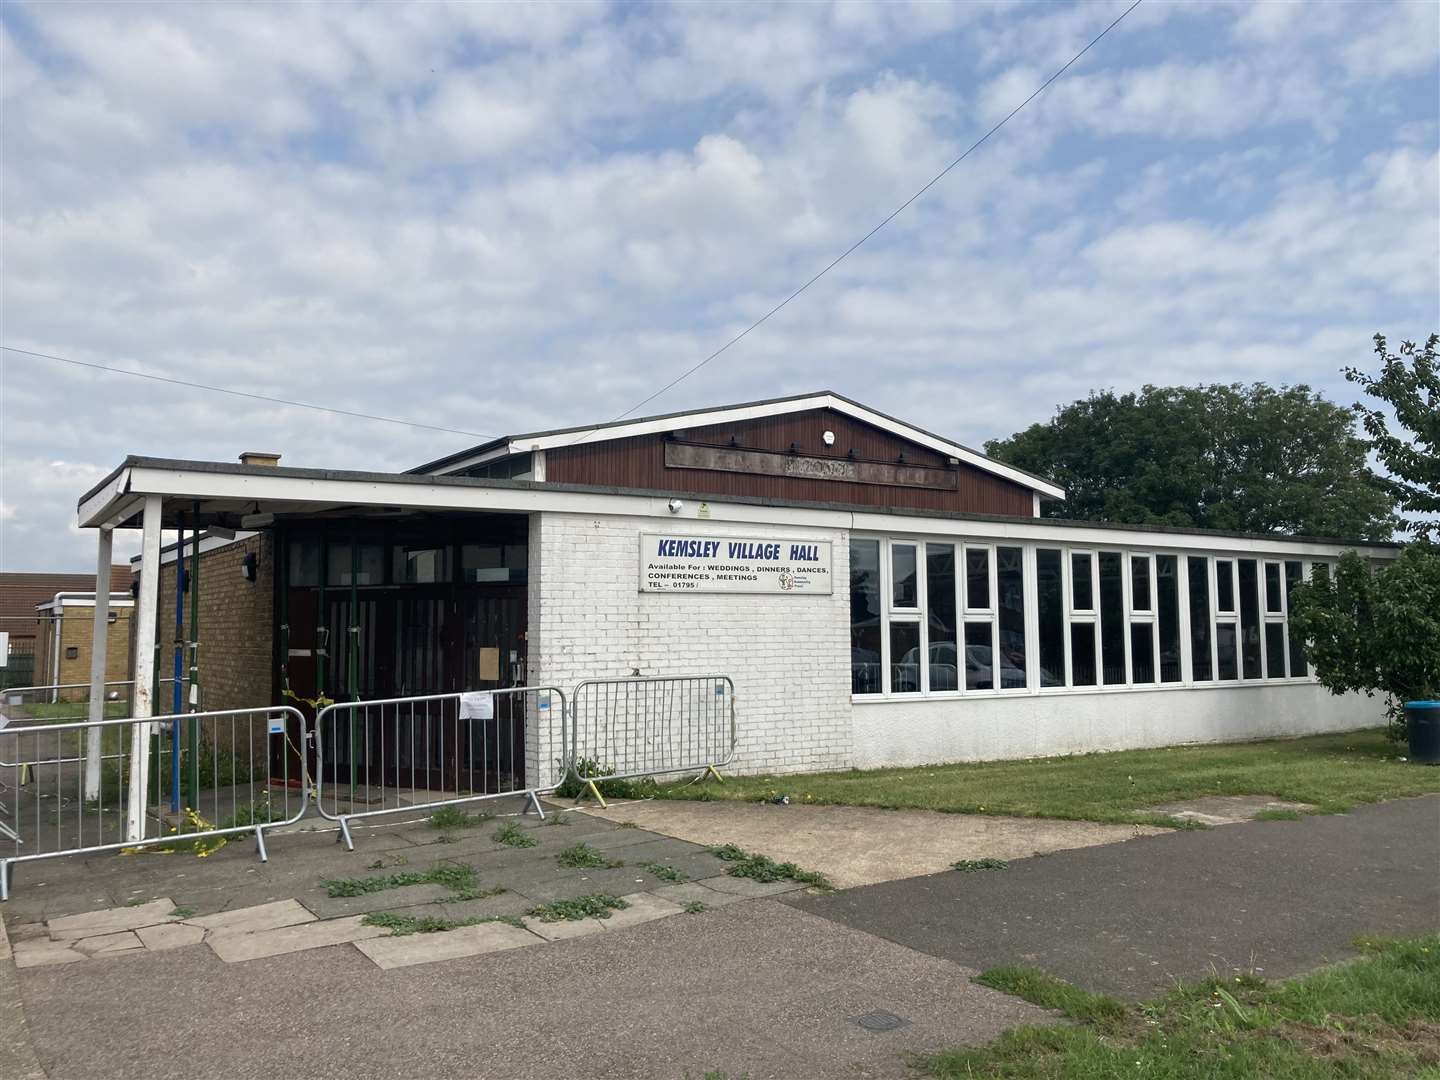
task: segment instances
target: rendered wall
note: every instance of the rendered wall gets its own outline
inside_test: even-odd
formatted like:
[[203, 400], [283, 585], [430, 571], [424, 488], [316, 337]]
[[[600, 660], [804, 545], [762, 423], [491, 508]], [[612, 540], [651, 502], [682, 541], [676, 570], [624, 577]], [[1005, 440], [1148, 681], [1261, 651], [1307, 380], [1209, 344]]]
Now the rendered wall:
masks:
[[854, 766], [862, 768], [947, 762], [1021, 758], [1211, 742], [1236, 741], [1352, 730], [1384, 724], [1383, 702], [1356, 694], [1337, 697], [1315, 684], [1274, 684], [1270, 685], [1101, 692], [854, 704]]

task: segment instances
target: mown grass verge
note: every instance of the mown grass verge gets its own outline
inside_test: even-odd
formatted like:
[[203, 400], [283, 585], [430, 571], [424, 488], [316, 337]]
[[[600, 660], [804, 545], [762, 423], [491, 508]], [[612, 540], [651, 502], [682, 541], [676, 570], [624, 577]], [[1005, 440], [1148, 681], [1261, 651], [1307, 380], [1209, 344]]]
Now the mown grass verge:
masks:
[[1140, 824], [1196, 828], [1146, 808], [1203, 796], [1265, 794], [1286, 801], [1310, 803], [1321, 813], [1345, 812], [1360, 804], [1440, 792], [1440, 769], [1427, 769], [1400, 760], [1406, 751], [1386, 739], [1382, 728], [1352, 733], [1246, 743], [1177, 747], [1009, 761], [789, 775], [727, 778], [725, 785], [672, 784], [657, 788], [655, 796], [668, 799], [766, 801], [787, 792], [808, 803]]
[[1136, 1006], [1078, 988], [1043, 972], [1024, 968], [999, 968], [982, 974], [977, 981], [1064, 1013], [1071, 1023], [1019, 1027], [984, 1048], [949, 1050], [915, 1062], [922, 1071], [941, 1080], [1002, 1077], [1020, 1080], [1129, 1076], [1157, 1080], [1339, 1080], [1379, 1080], [1392, 1077], [1440, 1075], [1440, 934], [1408, 939], [1361, 939], [1361, 957], [1277, 984], [1248, 975], [1214, 978], [1178, 988], [1157, 1001]]

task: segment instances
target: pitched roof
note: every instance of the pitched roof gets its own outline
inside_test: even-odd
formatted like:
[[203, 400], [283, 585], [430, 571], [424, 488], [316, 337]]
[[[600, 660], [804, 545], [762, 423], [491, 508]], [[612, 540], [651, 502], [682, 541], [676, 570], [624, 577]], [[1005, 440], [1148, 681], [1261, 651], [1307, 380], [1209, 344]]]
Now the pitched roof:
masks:
[[[36, 612], [37, 605], [51, 601], [58, 592], [95, 593], [96, 574], [72, 573], [0, 572], [0, 630], [6, 630], [19, 637], [32, 633], [40, 620]], [[132, 577], [129, 565], [113, 565], [111, 571], [112, 589], [126, 587]]]
[[607, 441], [672, 430], [680, 420], [691, 426], [703, 426], [823, 408], [834, 410], [1008, 480], [1048, 498], [1064, 499], [1064, 491], [1052, 482], [996, 460], [962, 444], [934, 434], [826, 389], [810, 393], [738, 404], [676, 412], [610, 422], [503, 436], [407, 470], [413, 474], [443, 475], [512, 454], [563, 447], [579, 442]]

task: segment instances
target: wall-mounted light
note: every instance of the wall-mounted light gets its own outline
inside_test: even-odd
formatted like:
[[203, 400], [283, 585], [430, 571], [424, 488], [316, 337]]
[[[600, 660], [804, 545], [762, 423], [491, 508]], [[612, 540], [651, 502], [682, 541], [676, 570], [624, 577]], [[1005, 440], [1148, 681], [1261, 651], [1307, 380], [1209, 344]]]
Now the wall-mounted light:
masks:
[[240, 567], [242, 578], [248, 582], [255, 583], [257, 576], [257, 555], [253, 551], [244, 555]]
[[834, 445], [835, 441], [835, 435], [833, 431], [827, 430], [822, 433], [822, 440], [825, 446], [829, 447]]
[[681, 500], [672, 498], [668, 501], [667, 506], [668, 509], [671, 514], [678, 514], [683, 508], [683, 503]]

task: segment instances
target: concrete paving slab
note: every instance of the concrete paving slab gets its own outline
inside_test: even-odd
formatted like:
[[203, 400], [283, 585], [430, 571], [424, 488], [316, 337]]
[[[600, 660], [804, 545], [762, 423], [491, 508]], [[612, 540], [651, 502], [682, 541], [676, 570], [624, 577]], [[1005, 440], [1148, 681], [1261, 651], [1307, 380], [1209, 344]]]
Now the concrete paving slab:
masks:
[[379, 967], [386, 970], [461, 958], [540, 944], [542, 939], [531, 933], [505, 923], [496, 922], [464, 927], [439, 933], [381, 937], [356, 942], [356, 947]]
[[34, 922], [32, 923], [22, 923], [9, 928], [8, 935], [11, 942], [25, 941], [35, 938], [48, 938], [49, 934], [44, 922]]
[[1236, 796], [1213, 796], [1142, 808], [1149, 812], [1165, 815], [1214, 827], [1254, 820], [1257, 814], [1267, 811], [1279, 811], [1291, 813], [1306, 813], [1316, 810], [1312, 804], [1282, 800], [1264, 795], [1240, 795]]
[[715, 908], [742, 901], [746, 898], [739, 895], [712, 889], [698, 882], [687, 882], [654, 889], [654, 895], [682, 906], [688, 903], [697, 902], [705, 904], [707, 908]]
[[86, 955], [71, 948], [69, 942], [56, 942], [46, 938], [14, 943], [13, 958], [16, 967], [22, 969], [46, 965], [66, 964], [86, 960]]
[[627, 908], [612, 910], [609, 919], [603, 920], [610, 930], [622, 929], [660, 918], [681, 913], [682, 909], [679, 905], [666, 899], [658, 897], [651, 893], [639, 892], [626, 895], [620, 898], [628, 904]]
[[217, 956], [228, 963], [237, 963], [389, 935], [387, 928], [362, 925], [363, 915], [340, 919], [319, 921], [248, 933], [226, 933], [208, 938], [208, 943]]
[[698, 802], [653, 800], [612, 804], [610, 809], [585, 811], [615, 821], [631, 821], [645, 829], [707, 846], [729, 843], [826, 874], [837, 887], [843, 888], [944, 871], [959, 859], [999, 858], [1007, 861], [1050, 852], [1118, 842], [1164, 831], [1150, 827], [858, 807], [799, 805], [780, 806], [726, 801]]
[[715, 891], [732, 894], [742, 898], [752, 898], [771, 897], [786, 893], [796, 892], [808, 888], [804, 884], [787, 880], [774, 882], [763, 882], [748, 878], [720, 875], [700, 880], [700, 884]]
[[424, 884], [383, 890], [358, 896], [330, 897], [321, 890], [314, 890], [304, 895], [303, 904], [319, 918], [332, 918], [392, 909], [398, 906], [408, 906], [429, 903], [454, 895], [453, 891], [444, 885]]
[[[278, 1075], [302, 1075], [312, 1080], [392, 1080], [396, 1077], [502, 1077], [506, 1080], [546, 1080], [577, 1072], [607, 1080], [677, 1080], [716, 1071], [753, 1080], [909, 1077], [906, 1055], [943, 1046], [984, 1042], [1017, 1023], [1049, 1021], [1048, 1013], [970, 982], [973, 972], [772, 901], [758, 900], [693, 918], [665, 918], [618, 933], [598, 933], [552, 946], [521, 948], [386, 972], [380, 993], [375, 965], [356, 948], [277, 956], [250, 963], [224, 966], [208, 949], [134, 954], [122, 963], [90, 965], [83, 980], [63, 969], [36, 967], [20, 973], [34, 1050], [56, 1080], [194, 1080], [194, 1055], [155, 1053], [156, 1046], [175, 1045], [174, 1018], [155, 1000], [183, 1000], [190, 1031], [264, 1032], [264, 1038], [217, 1038], [204, 1043], [204, 1071], [231, 1080], [268, 1080]], [[854, 1024], [855, 1016], [883, 1007], [911, 1021], [899, 1031], [875, 1035]], [[604, 993], [585, 992], [576, 972], [603, 972]], [[91, 1037], [75, 1038], [79, 1022]]]
[[172, 921], [171, 914], [176, 905], [168, 898], [163, 897], [144, 904], [104, 909], [50, 919], [47, 924], [50, 937], [58, 941], [67, 941]]
[[206, 932], [202, 927], [179, 923], [173, 923], [141, 928], [135, 931], [145, 948], [154, 951], [159, 951], [199, 944], [205, 940]]
[[597, 919], [565, 920], [547, 923], [535, 918], [526, 919], [527, 930], [547, 941], [565, 940], [587, 936], [603, 931], [606, 927], [606, 921]]
[[211, 937], [235, 934], [249, 934], [282, 928], [315, 921], [316, 916], [293, 898], [254, 906], [235, 909], [206, 916], [195, 917], [184, 920], [188, 925], [201, 927], [210, 932]]
[[100, 956], [142, 949], [144, 945], [135, 932], [127, 930], [115, 933], [79, 939], [73, 943], [72, 948], [79, 952], [89, 956]]

